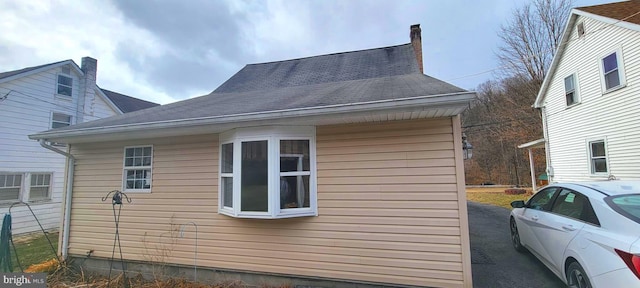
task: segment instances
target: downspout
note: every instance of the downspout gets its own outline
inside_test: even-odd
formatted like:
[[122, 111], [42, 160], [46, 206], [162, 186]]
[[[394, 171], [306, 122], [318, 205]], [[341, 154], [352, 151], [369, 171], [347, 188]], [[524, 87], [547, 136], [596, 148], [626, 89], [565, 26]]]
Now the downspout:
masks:
[[542, 107], [540, 107], [540, 112], [542, 117], [543, 131], [543, 136], [545, 140], [545, 149], [546, 167], [546, 171], [548, 179], [547, 180], [550, 185], [553, 181], [554, 175], [554, 171], [550, 155], [550, 148], [549, 141], [547, 117], [546, 108], [545, 106]]
[[46, 143], [46, 139], [40, 139], [39, 143], [42, 147], [64, 156], [68, 159], [67, 181], [66, 186], [64, 213], [63, 223], [62, 227], [63, 229], [62, 234], [62, 244], [61, 251], [63, 260], [66, 260], [68, 254], [69, 234], [69, 227], [70, 219], [71, 205], [73, 186], [73, 182], [75, 163], [75, 158], [69, 153], [63, 151]]

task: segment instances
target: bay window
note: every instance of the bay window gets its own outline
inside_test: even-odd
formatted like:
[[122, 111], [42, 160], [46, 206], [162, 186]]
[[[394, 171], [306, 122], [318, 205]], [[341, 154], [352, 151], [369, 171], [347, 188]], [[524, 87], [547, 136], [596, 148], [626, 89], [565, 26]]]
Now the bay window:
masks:
[[262, 127], [236, 129], [220, 134], [220, 144], [219, 212], [232, 217], [253, 218], [281, 218], [317, 215], [315, 165], [315, 127]]

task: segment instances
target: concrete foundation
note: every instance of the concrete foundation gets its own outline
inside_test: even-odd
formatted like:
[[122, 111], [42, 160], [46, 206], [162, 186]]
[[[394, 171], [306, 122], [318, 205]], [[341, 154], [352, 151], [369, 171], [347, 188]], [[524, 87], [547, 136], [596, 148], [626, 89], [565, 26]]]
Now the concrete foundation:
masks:
[[[333, 279], [309, 277], [303, 277], [292, 275], [273, 274], [256, 272], [238, 271], [219, 269], [208, 267], [198, 267], [195, 271], [193, 266], [187, 266], [163, 263], [155, 263], [125, 260], [125, 270], [128, 278], [140, 275], [146, 279], [181, 278], [193, 281], [196, 274], [198, 282], [211, 284], [237, 282], [243, 283], [248, 287], [263, 287], [267, 286], [276, 287], [319, 288], [381, 288], [404, 287], [416, 287], [414, 286], [402, 286], [376, 283], [352, 282], [339, 279]], [[120, 260], [115, 258], [113, 262], [109, 259], [92, 257], [91, 258], [69, 255], [70, 265], [77, 269], [82, 268], [84, 272], [107, 276], [111, 264], [112, 276], [122, 273], [122, 264]]]

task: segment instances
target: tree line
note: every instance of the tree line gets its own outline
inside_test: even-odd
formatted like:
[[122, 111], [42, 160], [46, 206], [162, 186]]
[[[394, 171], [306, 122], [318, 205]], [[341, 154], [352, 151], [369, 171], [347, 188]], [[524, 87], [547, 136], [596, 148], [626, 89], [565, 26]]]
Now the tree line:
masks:
[[[494, 74], [494, 80], [486, 81], [478, 86], [476, 99], [462, 115], [462, 129], [473, 146], [473, 157], [465, 161], [466, 184], [476, 185], [486, 183], [520, 185], [531, 185], [529, 166], [529, 157], [526, 149], [519, 149], [517, 146], [543, 137], [542, 122], [540, 111], [532, 107], [558, 46], [573, 3], [571, 0], [534, 0], [515, 9], [509, 21], [501, 26], [498, 32], [501, 43], [495, 54], [501, 67]], [[533, 149], [536, 175], [545, 173], [545, 149]]]

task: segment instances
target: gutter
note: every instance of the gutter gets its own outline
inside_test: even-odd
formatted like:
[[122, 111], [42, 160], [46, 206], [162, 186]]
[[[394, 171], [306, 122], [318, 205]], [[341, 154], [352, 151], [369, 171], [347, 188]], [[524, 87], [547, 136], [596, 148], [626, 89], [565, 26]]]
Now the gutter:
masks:
[[124, 124], [59, 131], [50, 131], [29, 135], [30, 139], [37, 140], [51, 138], [63, 138], [135, 131], [142, 129], [156, 129], [179, 128], [202, 125], [211, 125], [250, 121], [261, 121], [294, 117], [304, 117], [322, 115], [329, 115], [337, 113], [372, 111], [397, 108], [424, 106], [459, 105], [466, 104], [476, 96], [475, 92], [465, 91], [461, 92], [397, 99], [389, 99], [355, 103], [340, 104], [279, 110], [255, 112], [228, 115], [210, 116], [181, 119], [166, 120], [138, 123]]
[[63, 260], [66, 260], [68, 253], [69, 240], [70, 220], [71, 204], [73, 187], [72, 186], [74, 177], [75, 159], [70, 153], [65, 152], [46, 143], [46, 139], [40, 139], [39, 144], [43, 147], [54, 152], [62, 155], [66, 157], [68, 161], [67, 180], [66, 187], [64, 211], [64, 215], [62, 229], [62, 244], [61, 251]]

